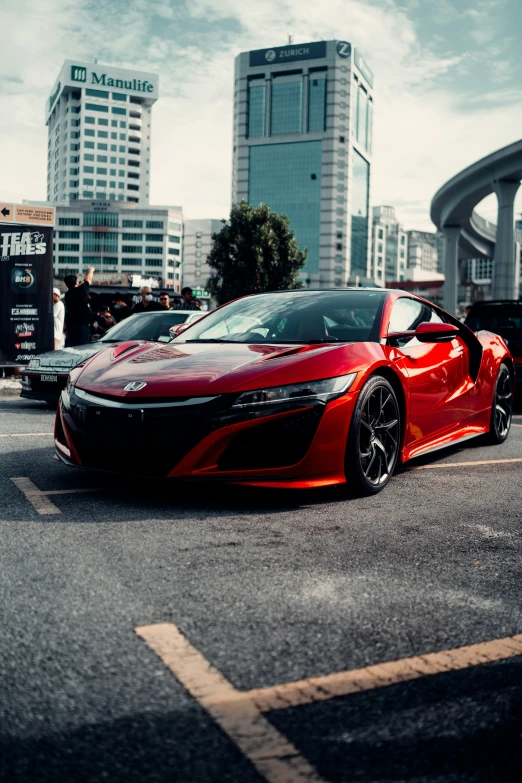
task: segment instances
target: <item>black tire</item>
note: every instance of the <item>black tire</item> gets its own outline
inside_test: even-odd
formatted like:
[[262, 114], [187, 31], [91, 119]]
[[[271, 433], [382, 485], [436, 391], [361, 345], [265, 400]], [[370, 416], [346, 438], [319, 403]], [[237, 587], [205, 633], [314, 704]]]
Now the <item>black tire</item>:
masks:
[[490, 430], [485, 439], [489, 444], [496, 445], [503, 443], [509, 435], [511, 425], [513, 402], [513, 380], [507, 364], [501, 363], [496, 381], [491, 411], [490, 426]]
[[388, 483], [395, 469], [400, 452], [401, 431], [400, 410], [396, 395], [391, 385], [384, 377], [378, 375], [370, 377], [361, 391], [353, 415], [347, 445], [345, 463], [345, 474], [348, 492], [357, 495], [374, 495], [381, 491]]

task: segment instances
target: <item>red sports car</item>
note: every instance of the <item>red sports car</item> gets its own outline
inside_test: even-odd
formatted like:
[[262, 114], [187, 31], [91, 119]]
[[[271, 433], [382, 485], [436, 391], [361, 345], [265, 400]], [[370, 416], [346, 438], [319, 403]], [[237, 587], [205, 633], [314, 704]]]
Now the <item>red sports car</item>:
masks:
[[347, 289], [343, 290], [296, 290], [255, 295], [236, 300], [208, 314], [164, 346], [136, 340], [108, 348], [72, 370], [57, 412], [55, 440], [58, 455], [66, 464], [115, 472], [181, 479], [217, 480], [268, 487], [306, 488], [345, 483], [358, 493], [373, 494], [385, 488], [398, 463], [483, 434], [492, 443], [503, 443], [510, 430], [513, 387], [513, 360], [502, 338], [487, 331], [476, 333], [430, 302], [403, 292], [378, 289]]

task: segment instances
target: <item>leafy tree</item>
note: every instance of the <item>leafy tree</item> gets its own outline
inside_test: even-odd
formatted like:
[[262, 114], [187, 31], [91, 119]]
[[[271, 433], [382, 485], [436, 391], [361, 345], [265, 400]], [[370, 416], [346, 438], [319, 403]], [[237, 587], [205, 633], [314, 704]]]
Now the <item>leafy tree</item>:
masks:
[[229, 221], [223, 220], [222, 230], [213, 236], [214, 244], [207, 261], [212, 272], [206, 287], [221, 305], [242, 295], [271, 291], [300, 288], [302, 284], [297, 275], [306, 262], [307, 252], [299, 249], [294, 233], [290, 227], [290, 221], [286, 215], [278, 215], [263, 204], [254, 208], [245, 201], [232, 206]]

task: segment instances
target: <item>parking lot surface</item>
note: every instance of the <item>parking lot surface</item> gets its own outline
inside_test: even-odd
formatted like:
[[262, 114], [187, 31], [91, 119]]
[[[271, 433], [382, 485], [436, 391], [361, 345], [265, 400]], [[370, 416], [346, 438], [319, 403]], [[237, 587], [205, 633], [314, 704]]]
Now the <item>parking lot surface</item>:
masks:
[[351, 499], [340, 489], [306, 493], [270, 492], [201, 484], [180, 485], [71, 470], [55, 460], [52, 439], [54, 412], [44, 404], [0, 397], [0, 604], [3, 610], [0, 643], [0, 779], [8, 781], [286, 781], [434, 782], [519, 780], [522, 767], [522, 646], [522, 497], [522, 415], [517, 416], [507, 442], [492, 448], [476, 440], [408, 464], [376, 498]]

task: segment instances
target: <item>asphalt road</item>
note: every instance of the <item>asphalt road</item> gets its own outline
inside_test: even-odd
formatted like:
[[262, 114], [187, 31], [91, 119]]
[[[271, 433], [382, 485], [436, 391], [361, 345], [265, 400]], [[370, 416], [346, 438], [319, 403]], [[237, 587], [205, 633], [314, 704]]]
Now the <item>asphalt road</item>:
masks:
[[[134, 630], [139, 626], [170, 622], [238, 690], [256, 689], [522, 634], [522, 460], [522, 435], [522, 414], [505, 445], [491, 448], [473, 440], [466, 448], [442, 451], [396, 476], [383, 494], [371, 499], [349, 500], [339, 490], [292, 494], [109, 478], [67, 468], [52, 458], [53, 412], [40, 404], [0, 398], [0, 779], [10, 783], [180, 781], [261, 781], [265, 779], [204, 706], [204, 697], [195, 699]], [[310, 780], [373, 782], [520, 781], [522, 774], [522, 655], [345, 696], [265, 713], [265, 718], [315, 772], [316, 778], [280, 776], [279, 781]], [[25, 495], [11, 478], [28, 477], [36, 490], [63, 494]], [[484, 465], [459, 465], [455, 463], [508, 460]], [[96, 488], [98, 492], [62, 492]]]

